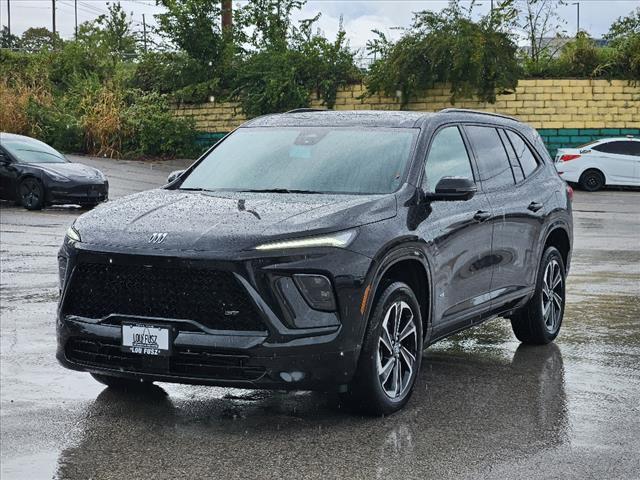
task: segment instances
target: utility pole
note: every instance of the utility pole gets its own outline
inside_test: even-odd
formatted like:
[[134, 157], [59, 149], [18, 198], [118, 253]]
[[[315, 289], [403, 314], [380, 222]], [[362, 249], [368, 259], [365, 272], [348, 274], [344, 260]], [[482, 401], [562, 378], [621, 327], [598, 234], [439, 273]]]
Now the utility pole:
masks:
[[52, 0], [52, 32], [55, 38], [56, 26], [56, 6], [55, 4], [56, 0]]
[[223, 32], [231, 29], [233, 25], [232, 6], [232, 0], [222, 0], [222, 28]]
[[146, 25], [145, 14], [142, 14], [143, 24], [143, 36], [144, 48], [144, 52], [147, 53], [147, 34]]
[[9, 38], [11, 35], [11, 24], [10, 5], [10, 0], [7, 0], [7, 14], [8, 28], [8, 32]]
[[78, 33], [78, 25], [77, 6], [77, 0], [74, 0], [74, 7], [75, 25], [75, 38], [77, 41]]
[[576, 5], [577, 9], [577, 23], [576, 36], [580, 31], [580, 2], [574, 2], [573, 5]]

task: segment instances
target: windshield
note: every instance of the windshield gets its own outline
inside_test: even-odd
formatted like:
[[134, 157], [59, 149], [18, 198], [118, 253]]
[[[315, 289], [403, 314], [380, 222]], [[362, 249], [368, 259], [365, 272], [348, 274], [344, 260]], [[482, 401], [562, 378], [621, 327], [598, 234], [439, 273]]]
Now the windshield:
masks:
[[418, 129], [371, 128], [367, 129], [345, 128], [285, 128], [241, 128], [227, 138], [208, 154], [182, 182], [180, 189], [293, 192], [382, 194], [394, 192], [401, 185]]
[[54, 149], [46, 144], [35, 139], [23, 138], [11, 138], [7, 139], [2, 139], [2, 146], [22, 163], [66, 163], [65, 157]]

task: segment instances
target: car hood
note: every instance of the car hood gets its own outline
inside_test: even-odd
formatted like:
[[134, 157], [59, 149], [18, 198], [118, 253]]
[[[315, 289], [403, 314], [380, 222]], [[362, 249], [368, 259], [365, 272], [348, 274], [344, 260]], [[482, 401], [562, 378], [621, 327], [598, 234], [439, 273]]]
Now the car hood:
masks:
[[[332, 232], [379, 221], [395, 216], [397, 211], [395, 195], [346, 195], [219, 192], [187, 192], [176, 190], [156, 189], [137, 194], [104, 204], [78, 218], [74, 226], [81, 235], [83, 244], [122, 247], [129, 249], [154, 250], [229, 252], [251, 248], [261, 243], [286, 237], [295, 237]], [[166, 239], [160, 244], [149, 243], [150, 238], [153, 233], [167, 233]]]
[[45, 172], [52, 172], [66, 177], [72, 180], [102, 180], [101, 172], [97, 169], [83, 164], [68, 162], [70, 163], [62, 163], [30, 164], [32, 166], [40, 169]]

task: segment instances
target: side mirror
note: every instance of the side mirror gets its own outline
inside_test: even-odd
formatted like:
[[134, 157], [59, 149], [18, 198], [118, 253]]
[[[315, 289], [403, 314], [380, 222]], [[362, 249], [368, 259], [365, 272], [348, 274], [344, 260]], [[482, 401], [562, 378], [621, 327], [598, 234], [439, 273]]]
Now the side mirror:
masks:
[[428, 200], [457, 201], [469, 200], [474, 196], [477, 190], [476, 186], [473, 180], [463, 177], [444, 177], [436, 184], [435, 193], [428, 192], [424, 195]]
[[167, 183], [171, 183], [174, 181], [186, 171], [184, 170], [175, 170], [177, 171], [173, 171], [168, 175], [167, 179]]

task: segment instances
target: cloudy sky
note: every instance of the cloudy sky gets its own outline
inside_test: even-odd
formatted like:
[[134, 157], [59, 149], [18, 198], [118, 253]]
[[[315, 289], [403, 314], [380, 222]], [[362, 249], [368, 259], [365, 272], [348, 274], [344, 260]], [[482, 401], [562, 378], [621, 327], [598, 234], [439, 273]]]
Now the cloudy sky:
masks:
[[[372, 37], [371, 30], [378, 29], [385, 32], [393, 38], [400, 35], [398, 28], [410, 26], [413, 12], [427, 9], [440, 10], [448, 4], [447, 0], [309, 0], [304, 9], [297, 17], [306, 18], [322, 12], [319, 27], [332, 39], [337, 31], [341, 15], [344, 19], [344, 25], [353, 48], [364, 48], [368, 39]], [[612, 21], [631, 12], [640, 5], [640, 0], [580, 0], [580, 27], [596, 38], [607, 32]], [[13, 34], [20, 34], [29, 27], [44, 27], [51, 28], [52, 0], [9, 0], [11, 7], [11, 29]], [[162, 11], [162, 7], [157, 7], [154, 0], [120, 0], [126, 11], [133, 14], [134, 28], [142, 30], [142, 17], [144, 13], [148, 25], [155, 25], [153, 15]], [[74, 30], [74, 0], [56, 0], [57, 31], [64, 38], [71, 38]], [[78, 23], [91, 20], [107, 10], [107, 0], [77, 0], [78, 8]], [[560, 7], [558, 13], [566, 22], [564, 27], [569, 34], [576, 31], [576, 5], [571, 4], [576, 0], [567, 0], [567, 5]], [[490, 0], [478, 0], [474, 11], [478, 16], [487, 13], [490, 7]], [[0, 24], [7, 25], [7, 0], [0, 0]], [[468, 5], [469, 1], [462, 0], [463, 5]]]

